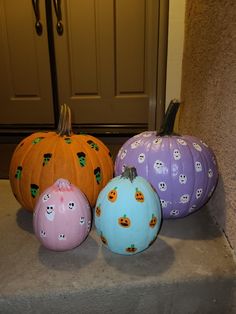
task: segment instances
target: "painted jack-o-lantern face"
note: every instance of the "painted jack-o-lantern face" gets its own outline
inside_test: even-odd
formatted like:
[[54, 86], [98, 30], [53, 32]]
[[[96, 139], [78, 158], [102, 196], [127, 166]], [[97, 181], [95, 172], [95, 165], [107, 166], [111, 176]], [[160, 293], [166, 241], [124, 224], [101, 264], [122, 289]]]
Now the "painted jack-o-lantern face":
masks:
[[152, 228], [154, 228], [157, 223], [157, 217], [153, 214], [152, 213], [152, 218], [149, 223], [149, 226]]
[[115, 188], [111, 190], [108, 194], [108, 200], [112, 202], [115, 202], [117, 198], [117, 187], [115, 187]]
[[133, 245], [135, 244], [131, 244], [131, 246], [126, 248], [126, 252], [131, 253], [133, 253], [137, 251], [137, 248]]
[[142, 192], [137, 189], [139, 188], [136, 188], [135, 199], [139, 202], [144, 202], [144, 196]]
[[99, 217], [101, 216], [101, 209], [100, 205], [101, 207], [100, 203], [96, 208], [96, 212], [95, 210], [96, 214], [96, 216]]
[[106, 239], [101, 232], [100, 238], [103, 244], [107, 245], [108, 243]]
[[131, 221], [128, 217], [127, 218], [125, 214], [124, 216], [119, 218], [118, 221], [119, 225], [125, 228], [126, 228], [130, 227], [131, 223]]

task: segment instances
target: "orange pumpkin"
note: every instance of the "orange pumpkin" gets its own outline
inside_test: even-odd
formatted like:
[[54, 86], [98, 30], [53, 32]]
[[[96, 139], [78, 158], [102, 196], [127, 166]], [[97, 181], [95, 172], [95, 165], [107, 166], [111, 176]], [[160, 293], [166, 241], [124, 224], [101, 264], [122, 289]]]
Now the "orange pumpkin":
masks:
[[29, 210], [33, 211], [34, 207], [39, 195], [59, 178], [65, 178], [78, 187], [87, 197], [91, 206], [94, 206], [98, 195], [101, 190], [113, 176], [113, 164], [109, 150], [100, 140], [90, 135], [74, 134], [71, 129], [71, 115], [69, 107], [64, 104], [61, 108], [58, 130], [54, 132], [38, 132], [29, 136], [19, 143], [14, 152], [11, 160], [9, 177], [12, 190], [16, 198], [23, 207]]

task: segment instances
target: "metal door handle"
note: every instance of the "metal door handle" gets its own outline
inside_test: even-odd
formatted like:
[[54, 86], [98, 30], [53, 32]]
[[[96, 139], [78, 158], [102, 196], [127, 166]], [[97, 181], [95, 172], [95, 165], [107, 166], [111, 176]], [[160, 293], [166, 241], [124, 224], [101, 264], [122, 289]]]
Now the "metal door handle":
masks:
[[40, 36], [42, 35], [43, 29], [42, 24], [40, 20], [40, 15], [39, 4], [39, 0], [32, 0], [32, 3], [35, 15], [36, 20], [35, 25], [35, 29], [37, 34]]
[[55, 12], [57, 18], [57, 22], [56, 27], [58, 35], [60, 35], [60, 37], [63, 33], [62, 15], [61, 8], [61, 0], [53, 0]]

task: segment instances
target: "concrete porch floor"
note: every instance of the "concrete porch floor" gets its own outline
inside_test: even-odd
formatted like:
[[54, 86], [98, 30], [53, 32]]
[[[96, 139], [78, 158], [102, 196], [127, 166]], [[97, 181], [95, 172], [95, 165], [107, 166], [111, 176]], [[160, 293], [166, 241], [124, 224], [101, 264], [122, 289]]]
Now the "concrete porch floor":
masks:
[[65, 252], [54, 252], [43, 248], [33, 234], [32, 221], [32, 214], [21, 208], [12, 194], [8, 180], [0, 180], [0, 313], [72, 313], [148, 313], [172, 313], [176, 314], [195, 313], [206, 313], [223, 314], [236, 313], [236, 265], [231, 251], [224, 237], [220, 232], [205, 208], [190, 216], [180, 220], [164, 221], [159, 237], [148, 250], [134, 256], [122, 256], [112, 253], [102, 246], [94, 229], [82, 245], [73, 250]]

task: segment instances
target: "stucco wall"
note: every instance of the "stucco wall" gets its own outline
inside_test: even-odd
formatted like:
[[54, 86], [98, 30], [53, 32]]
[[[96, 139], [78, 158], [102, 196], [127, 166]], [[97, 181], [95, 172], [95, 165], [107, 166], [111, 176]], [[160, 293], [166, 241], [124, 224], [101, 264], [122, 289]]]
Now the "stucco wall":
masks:
[[185, 35], [182, 76], [182, 98], [183, 104], [181, 110], [179, 125], [180, 131], [185, 134], [187, 133], [200, 137], [212, 147], [217, 157], [220, 174], [220, 178], [219, 183], [213, 197], [207, 205], [228, 238], [231, 245], [236, 253], [236, 0], [187, 0], [186, 5], [185, 28]]

